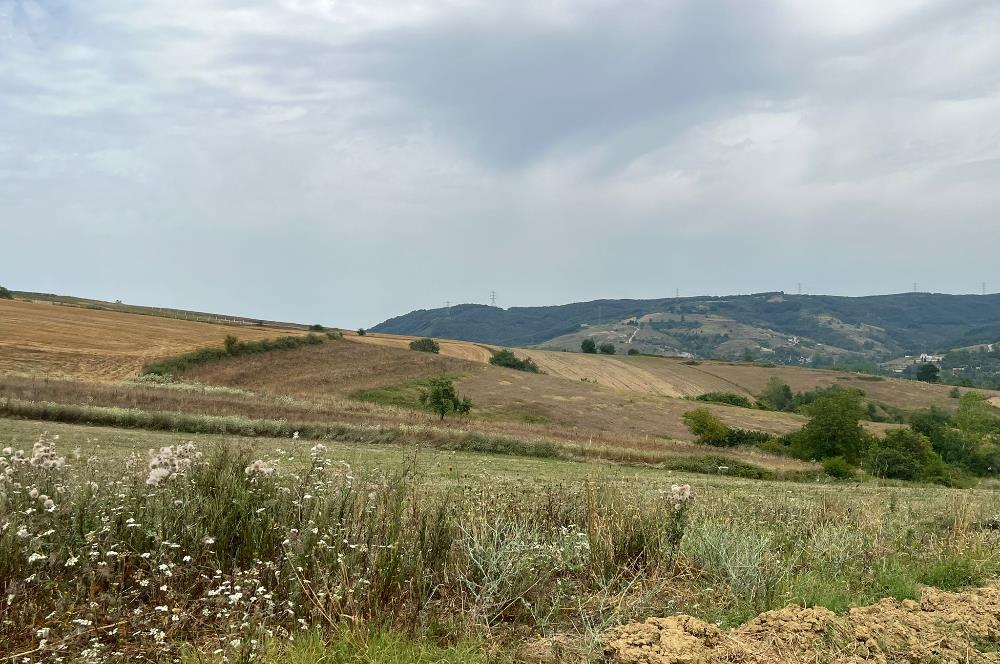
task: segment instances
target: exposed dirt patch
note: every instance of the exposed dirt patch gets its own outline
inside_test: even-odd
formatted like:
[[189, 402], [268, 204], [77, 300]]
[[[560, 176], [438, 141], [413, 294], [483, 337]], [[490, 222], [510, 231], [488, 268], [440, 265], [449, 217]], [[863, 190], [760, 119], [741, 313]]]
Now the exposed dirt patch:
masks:
[[[826, 609], [792, 606], [762, 614], [738, 628], [726, 631], [689, 616], [657, 618], [611, 629], [603, 635], [604, 659], [610, 664], [680, 664], [848, 662], [917, 663], [1000, 662], [1000, 584], [956, 594], [926, 587], [920, 601], [886, 599], [869, 606], [852, 609], [841, 617]], [[536, 642], [522, 652], [522, 662], [577, 662], [580, 655], [564, 639]], [[559, 643], [558, 649], [544, 645]]]

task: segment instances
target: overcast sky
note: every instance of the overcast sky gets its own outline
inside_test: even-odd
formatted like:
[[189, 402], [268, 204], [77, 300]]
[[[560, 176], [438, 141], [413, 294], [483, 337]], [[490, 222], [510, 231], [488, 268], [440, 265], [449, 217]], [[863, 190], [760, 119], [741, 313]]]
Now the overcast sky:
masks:
[[8, 287], [345, 326], [368, 325], [413, 309], [487, 300], [494, 289], [500, 306], [550, 304], [609, 297], [652, 297], [780, 290], [851, 295], [919, 290], [966, 292], [1000, 288], [1000, 5], [994, 0], [683, 1], [521, 0], [406, 2], [318, 0], [0, 0], [0, 283]]

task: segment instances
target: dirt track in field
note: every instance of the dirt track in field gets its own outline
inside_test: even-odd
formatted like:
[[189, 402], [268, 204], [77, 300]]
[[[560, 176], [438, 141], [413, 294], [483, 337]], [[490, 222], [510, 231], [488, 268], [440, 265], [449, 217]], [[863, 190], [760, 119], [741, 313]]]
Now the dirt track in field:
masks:
[[205, 346], [221, 345], [226, 335], [234, 335], [244, 341], [299, 334], [293, 330], [262, 327], [241, 327], [51, 304], [20, 301], [0, 300], [0, 373], [11, 373], [81, 378], [100, 381], [121, 379], [136, 375], [143, 365], [151, 360], [190, 351]]

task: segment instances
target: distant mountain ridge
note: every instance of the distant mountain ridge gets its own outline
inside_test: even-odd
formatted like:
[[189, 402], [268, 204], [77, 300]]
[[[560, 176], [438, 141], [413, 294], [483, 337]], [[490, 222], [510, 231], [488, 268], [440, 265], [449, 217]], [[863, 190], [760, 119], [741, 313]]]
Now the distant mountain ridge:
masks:
[[877, 361], [905, 354], [939, 351], [1000, 340], [1000, 295], [960, 295], [917, 293], [855, 297], [815, 295], [789, 295], [779, 291], [740, 296], [602, 300], [551, 306], [499, 308], [474, 304], [416, 311], [385, 321], [372, 329], [377, 332], [459, 339], [508, 346], [538, 345], [577, 351], [580, 339], [589, 336], [636, 348], [641, 352], [688, 354], [703, 357], [739, 357], [748, 353], [786, 363], [824, 362], [830, 360]]

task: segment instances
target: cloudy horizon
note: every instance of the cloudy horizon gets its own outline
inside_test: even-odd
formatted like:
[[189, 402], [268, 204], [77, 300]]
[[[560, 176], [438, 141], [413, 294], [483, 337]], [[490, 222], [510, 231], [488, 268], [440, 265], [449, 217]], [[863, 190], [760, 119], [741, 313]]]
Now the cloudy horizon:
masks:
[[964, 293], [1000, 290], [997, 211], [1000, 198], [1000, 4], [978, 0], [811, 3], [788, 0], [736, 3], [721, 0], [440, 2], [175, 0], [167, 2], [0, 0], [0, 286], [148, 304], [353, 327], [449, 302], [487, 303], [495, 289], [499, 306], [530, 306], [609, 298], [641, 298], [773, 291], [858, 295], [919, 290]]

